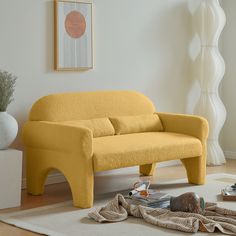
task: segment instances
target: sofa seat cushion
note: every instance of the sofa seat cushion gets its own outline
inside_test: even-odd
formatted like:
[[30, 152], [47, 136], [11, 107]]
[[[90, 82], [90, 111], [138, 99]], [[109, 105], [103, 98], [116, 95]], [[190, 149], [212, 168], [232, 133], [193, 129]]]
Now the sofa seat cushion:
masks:
[[145, 133], [138, 133], [122, 135], [102, 137], [96, 138], [93, 139], [93, 155], [94, 171], [102, 171], [107, 170], [138, 165], [148, 164], [170, 160], [188, 158], [192, 157], [201, 156], [202, 152], [202, 146], [200, 140], [194, 137], [182, 134], [173, 133], [165, 132], [147, 132]]

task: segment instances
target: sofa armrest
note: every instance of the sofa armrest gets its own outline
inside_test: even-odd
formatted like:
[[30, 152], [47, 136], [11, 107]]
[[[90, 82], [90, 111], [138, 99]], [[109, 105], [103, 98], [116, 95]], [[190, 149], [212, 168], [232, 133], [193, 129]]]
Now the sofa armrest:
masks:
[[24, 124], [22, 136], [24, 144], [28, 147], [35, 148], [52, 150], [57, 151], [74, 152], [78, 152], [84, 156], [88, 156], [88, 157], [92, 155], [92, 131], [84, 127], [81, 127], [62, 124], [58, 122], [34, 121], [29, 121]]
[[203, 142], [205, 142], [208, 136], [209, 130], [208, 121], [204, 118], [200, 116], [192, 115], [181, 114], [169, 113], [157, 113], [162, 122], [163, 127], [165, 132], [172, 132], [185, 134], [193, 136], [197, 138]]

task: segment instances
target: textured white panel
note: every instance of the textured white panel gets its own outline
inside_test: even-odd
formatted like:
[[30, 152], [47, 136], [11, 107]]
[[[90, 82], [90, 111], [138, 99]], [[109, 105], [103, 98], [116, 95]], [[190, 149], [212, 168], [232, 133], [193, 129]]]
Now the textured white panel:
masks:
[[221, 33], [224, 27], [226, 22], [226, 18], [223, 10], [220, 5], [218, 0], [202, 0], [199, 6], [196, 11], [195, 11], [193, 20], [194, 20], [195, 29], [201, 39], [202, 45], [205, 46], [218, 46], [218, 41]]
[[194, 62], [192, 72], [194, 77], [198, 80], [201, 90], [201, 94], [193, 113], [204, 116], [208, 120], [210, 129], [207, 150], [208, 148], [207, 165], [219, 165], [225, 163], [225, 159], [224, 154], [219, 144], [219, 135], [226, 118], [226, 110], [219, 96], [218, 89], [225, 72], [225, 66], [224, 61], [219, 52], [218, 45], [219, 38], [225, 24], [226, 20], [224, 12], [221, 7], [218, 0], [202, 0], [193, 14], [193, 20], [195, 29], [195, 33], [199, 36], [201, 47], [200, 51]]

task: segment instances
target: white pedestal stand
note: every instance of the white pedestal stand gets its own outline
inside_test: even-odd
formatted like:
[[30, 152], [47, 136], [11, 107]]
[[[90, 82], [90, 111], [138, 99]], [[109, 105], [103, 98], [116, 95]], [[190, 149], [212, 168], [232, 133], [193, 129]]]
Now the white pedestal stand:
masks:
[[9, 149], [5, 150], [0, 150], [0, 209], [8, 208], [13, 207], [19, 206], [21, 203], [21, 192], [22, 170], [22, 152], [17, 150], [12, 149]]

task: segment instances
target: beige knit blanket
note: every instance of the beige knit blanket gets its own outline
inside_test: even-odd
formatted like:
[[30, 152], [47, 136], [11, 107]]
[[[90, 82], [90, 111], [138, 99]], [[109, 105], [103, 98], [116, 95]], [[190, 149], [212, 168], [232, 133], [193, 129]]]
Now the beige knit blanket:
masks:
[[132, 217], [143, 218], [147, 222], [160, 227], [187, 232], [194, 233], [198, 231], [205, 232], [214, 232], [218, 230], [225, 234], [232, 235], [236, 235], [236, 211], [231, 210], [218, 207], [216, 203], [206, 203], [206, 208], [203, 214], [190, 213], [182, 212], [173, 212], [167, 209], [156, 208], [152, 208], [146, 207], [139, 205], [138, 206], [129, 204], [121, 194], [117, 194], [115, 198], [112, 200], [105, 206], [94, 210], [88, 214], [91, 218], [98, 222], [102, 223], [107, 222], [115, 222], [122, 221], [128, 218], [128, 216], [134, 216]]

